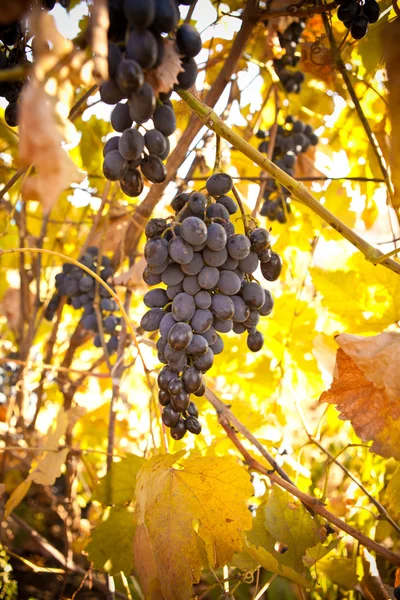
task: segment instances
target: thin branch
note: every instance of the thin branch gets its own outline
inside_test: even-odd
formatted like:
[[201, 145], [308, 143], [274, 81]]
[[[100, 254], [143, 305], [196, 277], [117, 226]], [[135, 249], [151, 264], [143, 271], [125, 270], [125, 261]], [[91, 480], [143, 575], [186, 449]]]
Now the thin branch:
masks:
[[232, 442], [240, 452], [249, 468], [258, 472], [268, 477], [272, 483], [274, 483], [286, 490], [296, 497], [306, 506], [313, 510], [313, 512], [319, 515], [358, 541], [367, 548], [375, 552], [393, 564], [400, 566], [400, 555], [393, 552], [362, 533], [348, 524], [326, 509], [319, 499], [313, 497], [303, 492], [283, 478], [265, 467], [250, 455], [250, 454], [240, 441], [235, 432], [229, 423], [225, 418], [220, 416], [219, 420], [227, 435]]
[[[381, 178], [355, 177], [346, 177], [312, 176], [307, 176], [303, 177], [296, 177], [296, 181], [304, 181], [308, 182], [321, 181], [351, 181], [362, 182], [385, 183], [385, 180]], [[275, 181], [276, 178], [265, 175], [257, 176], [250, 177], [235, 176], [231, 176], [233, 180], [257, 182], [262, 181]], [[209, 178], [205, 176], [197, 176], [193, 177], [189, 175], [182, 179], [185, 181], [204, 181]]]
[[108, 39], [109, 17], [108, 4], [107, 0], [97, 0], [93, 3], [91, 12], [89, 25], [90, 31], [90, 38], [93, 55], [93, 75], [98, 82], [106, 81], [109, 77], [108, 68]]
[[362, 252], [367, 260], [375, 265], [379, 263], [385, 266], [400, 275], [400, 264], [392, 259], [384, 258], [380, 263], [380, 259], [385, 256], [382, 252], [372, 246], [352, 230], [316, 200], [306, 187], [283, 171], [227, 126], [212, 109], [188, 91], [179, 90], [179, 95], [199, 117], [205, 125], [223, 137], [235, 147], [263, 169], [273, 176], [275, 180], [288, 189], [292, 196], [307, 206], [317, 214], [340, 234]]
[[261, 13], [259, 17], [261, 21], [284, 16], [289, 16], [298, 18], [302, 18], [311, 17], [316, 14], [326, 13], [337, 8], [337, 5], [334, 1], [329, 3], [311, 7], [305, 9], [302, 4], [293, 4], [282, 9], [278, 10], [266, 10]]

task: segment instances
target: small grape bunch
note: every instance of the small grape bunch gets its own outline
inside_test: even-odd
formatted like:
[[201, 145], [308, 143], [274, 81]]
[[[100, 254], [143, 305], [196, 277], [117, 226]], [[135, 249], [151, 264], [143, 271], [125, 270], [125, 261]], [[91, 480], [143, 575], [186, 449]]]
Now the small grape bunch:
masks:
[[[94, 338], [94, 346], [100, 348], [102, 345], [98, 321], [94, 305], [96, 290], [96, 280], [84, 270], [71, 263], [64, 263], [61, 273], [57, 274], [55, 278], [56, 292], [51, 299], [45, 311], [45, 319], [52, 321], [63, 296], [67, 297], [67, 302], [76, 310], [84, 309], [80, 323], [84, 329], [96, 334]], [[118, 306], [106, 288], [99, 284], [98, 291], [100, 300], [99, 305], [103, 331], [105, 339], [107, 338], [106, 345], [109, 354], [114, 353], [118, 347], [118, 338], [121, 322], [121, 318], [118, 313]], [[114, 270], [111, 264], [111, 260], [106, 256], [101, 257], [101, 266], [99, 270], [98, 259], [98, 247], [89, 247], [78, 261], [95, 273], [98, 273], [105, 282], [114, 275]]]
[[282, 49], [285, 50], [285, 54], [280, 58], [273, 61], [274, 69], [287, 93], [299, 93], [301, 89], [301, 85], [304, 81], [304, 74], [300, 71], [290, 70], [290, 68], [296, 67], [302, 55], [297, 50], [297, 46], [300, 40], [301, 35], [305, 27], [305, 20], [293, 21], [286, 29], [283, 33], [278, 32], [278, 38]]
[[364, 0], [363, 2], [359, 2], [356, 0], [335, 0], [335, 2], [338, 6], [337, 15], [338, 19], [343, 22], [346, 28], [349, 29], [353, 38], [358, 40], [363, 38], [367, 34], [370, 23], [374, 23], [378, 21], [380, 13], [380, 8], [378, 2], [375, 0]]
[[[288, 116], [284, 125], [278, 125], [272, 157], [272, 161], [290, 176], [294, 177], [294, 170], [298, 155], [306, 152], [310, 147], [318, 145], [318, 137], [314, 132], [311, 126], [300, 120], [295, 120], [292, 116]], [[288, 189], [272, 181], [267, 184], [264, 193], [264, 202], [260, 210], [260, 214], [267, 217], [272, 221], [276, 220], [281, 223], [287, 222], [287, 214], [291, 212], [289, 199], [291, 194]], [[262, 140], [258, 147], [259, 151], [267, 154], [270, 140], [270, 133], [262, 130], [257, 132], [256, 136]]]
[[[115, 106], [111, 115], [111, 124], [114, 130], [120, 134], [110, 138], [104, 146], [103, 174], [109, 181], [120, 181], [121, 190], [129, 197], [139, 196], [143, 189], [143, 176], [153, 185], [165, 181], [167, 174], [164, 162], [170, 151], [169, 137], [176, 131], [176, 118], [170, 98], [173, 90], [157, 94], [152, 85], [153, 72], [162, 65], [168, 44], [174, 44], [181, 60], [182, 71], [178, 76], [177, 88], [188, 89], [194, 85], [197, 77], [197, 65], [194, 57], [200, 52], [202, 45], [200, 34], [192, 25], [185, 23], [178, 27], [180, 15], [177, 3], [173, 0], [125, 0], [119, 3], [109, 0], [110, 20], [108, 55], [108, 62], [110, 79], [100, 86], [100, 95], [103, 102]], [[186, 0], [183, 4], [192, 4]], [[169, 37], [174, 36], [173, 43]]]
[[206, 183], [207, 195], [197, 191], [180, 193], [171, 202], [175, 215], [166, 219], [150, 219], [145, 230], [147, 240], [144, 251], [147, 264], [142, 277], [149, 286], [165, 285], [151, 289], [144, 297], [144, 303], [149, 308], [140, 321], [144, 331], [161, 333], [157, 343], [158, 359], [165, 365], [158, 374], [159, 401], [163, 408], [162, 419], [164, 424], [171, 429], [171, 436], [178, 441], [187, 431], [198, 435], [201, 430], [196, 406], [190, 395], [201, 396], [205, 393], [204, 374], [212, 367], [215, 355], [223, 352], [224, 342], [221, 335], [232, 331], [239, 335], [247, 333], [247, 346], [253, 353], [262, 349], [264, 342], [263, 334], [256, 328], [261, 317], [269, 315], [274, 307], [271, 293], [256, 280], [254, 274], [259, 267], [266, 281], [274, 281], [279, 277], [282, 267], [281, 257], [271, 249], [271, 237], [268, 231], [253, 224], [246, 234], [236, 233], [231, 218], [238, 210], [237, 203], [229, 194], [233, 187], [233, 180], [228, 174], [218, 173], [211, 176]]

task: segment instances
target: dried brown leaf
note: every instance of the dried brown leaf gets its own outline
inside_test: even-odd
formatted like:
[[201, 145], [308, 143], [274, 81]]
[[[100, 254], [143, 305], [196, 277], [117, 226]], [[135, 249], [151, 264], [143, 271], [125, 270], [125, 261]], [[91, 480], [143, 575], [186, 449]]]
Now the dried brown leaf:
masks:
[[183, 70], [180, 57], [175, 48], [175, 43], [171, 40], [163, 40], [164, 46], [164, 57], [161, 63], [157, 68], [145, 73], [145, 80], [151, 84], [157, 96], [161, 92], [168, 93], [170, 90], [178, 81], [177, 77]]
[[131, 266], [129, 270], [121, 274], [114, 278], [113, 284], [117, 286], [124, 286], [130, 288], [136, 288], [143, 285], [142, 274], [147, 264], [144, 258], [142, 257]]
[[387, 458], [393, 457], [400, 461], [400, 451], [398, 443], [400, 428], [400, 334], [396, 332], [387, 332], [371, 337], [364, 337], [347, 334], [337, 335], [336, 340], [340, 346], [337, 354], [334, 378], [331, 388], [321, 395], [320, 401], [337, 405], [342, 420], [350, 420], [357, 435], [364, 441], [373, 441], [371, 450]]
[[389, 113], [392, 127], [391, 142], [391, 174], [395, 192], [393, 200], [393, 205], [400, 208], [400, 123], [398, 117], [398, 108], [400, 104], [400, 73], [399, 69], [400, 57], [400, 46], [399, 42], [400, 34], [400, 19], [398, 18], [393, 21], [388, 22], [382, 30], [384, 54], [388, 79], [387, 84], [389, 91]]
[[301, 60], [299, 64], [299, 70], [309, 73], [316, 78], [324, 81], [329, 84], [331, 84], [336, 74], [335, 63], [330, 48], [319, 42], [305, 42], [300, 45], [301, 53]]

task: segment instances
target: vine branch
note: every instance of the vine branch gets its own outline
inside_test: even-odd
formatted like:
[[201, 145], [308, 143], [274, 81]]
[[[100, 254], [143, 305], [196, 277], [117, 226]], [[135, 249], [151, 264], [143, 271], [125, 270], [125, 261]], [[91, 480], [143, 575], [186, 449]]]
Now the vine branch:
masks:
[[359, 250], [369, 262], [375, 265], [381, 264], [400, 275], [400, 263], [388, 258], [379, 250], [375, 248], [346, 225], [337, 217], [316, 200], [304, 185], [287, 174], [261, 153], [228, 127], [213, 110], [188, 91], [181, 90], [177, 93], [197, 115], [204, 124], [229, 142], [238, 150], [272, 176], [276, 181], [289, 190], [293, 197], [307, 206]]

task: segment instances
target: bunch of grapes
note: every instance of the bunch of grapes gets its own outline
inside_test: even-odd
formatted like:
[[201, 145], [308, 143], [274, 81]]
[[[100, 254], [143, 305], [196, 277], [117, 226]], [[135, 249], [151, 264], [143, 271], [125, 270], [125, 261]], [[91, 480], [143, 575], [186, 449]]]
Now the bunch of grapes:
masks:
[[[167, 44], [173, 43], [181, 59], [182, 72], [178, 76], [177, 88], [188, 89], [194, 85], [197, 75], [197, 65], [194, 57], [200, 52], [202, 44], [200, 35], [194, 27], [186, 23], [178, 27], [180, 13], [175, 0], [109, 0], [110, 25], [109, 34], [108, 62], [110, 79], [101, 85], [100, 94], [103, 102], [115, 106], [111, 115], [111, 123], [114, 130], [120, 134], [109, 139], [104, 148], [103, 173], [109, 181], [120, 181], [122, 192], [131, 197], [139, 196], [143, 189], [143, 175], [150, 183], [161, 183], [166, 179], [167, 173], [163, 161], [167, 158], [170, 148], [169, 136], [176, 130], [176, 120], [172, 104], [169, 98], [173, 90], [156, 95], [151, 83], [154, 70], [163, 63]], [[192, 5], [193, 1], [184, 0], [181, 4]]]
[[363, 2], [359, 2], [356, 0], [334, 0], [339, 5], [337, 13], [338, 19], [343, 22], [346, 28], [349, 29], [351, 34], [354, 39], [361, 39], [367, 34], [368, 30], [369, 24], [377, 22], [379, 18], [380, 12], [379, 3], [375, 0], [364, 0]]
[[[45, 312], [45, 318], [50, 321], [53, 319], [63, 296], [67, 296], [67, 303], [77, 310], [83, 309], [83, 314], [80, 322], [83, 328], [96, 334], [94, 340], [95, 347], [101, 348], [101, 337], [99, 333], [99, 327], [94, 305], [96, 290], [96, 280], [84, 270], [70, 263], [63, 263], [62, 273], [56, 274], [55, 283], [57, 291], [53, 296], [48, 305]], [[118, 307], [108, 291], [103, 286], [99, 284], [98, 291], [100, 301], [99, 306], [104, 336], [107, 340], [106, 345], [108, 353], [111, 354], [118, 349], [118, 336], [122, 318], [118, 314]], [[115, 273], [110, 260], [106, 255], [101, 258], [101, 267], [98, 265], [98, 247], [89, 247], [78, 261], [97, 274], [105, 281], [109, 280]]]
[[165, 365], [158, 375], [159, 401], [163, 408], [162, 419], [174, 439], [181, 439], [187, 431], [198, 435], [201, 430], [196, 406], [189, 395], [202, 396], [205, 390], [203, 374], [213, 366], [214, 355], [223, 352], [224, 343], [220, 334], [232, 331], [237, 334], [247, 333], [247, 347], [254, 352], [260, 351], [264, 344], [263, 334], [256, 329], [261, 316], [269, 315], [274, 307], [271, 292], [256, 281], [254, 274], [259, 267], [266, 281], [275, 281], [280, 274], [283, 265], [280, 256], [271, 250], [271, 239], [268, 230], [253, 226], [248, 235], [237, 233], [230, 219], [238, 210], [236, 202], [228, 195], [233, 187], [232, 177], [223, 173], [211, 175], [206, 184], [208, 195], [196, 192], [178, 194], [171, 203], [175, 216], [168, 219], [151, 219], [145, 230], [147, 240], [144, 251], [147, 265], [143, 274], [144, 280], [150, 287], [162, 283], [167, 287], [157, 287], [145, 293], [144, 302], [149, 309], [141, 319], [141, 327], [148, 332], [160, 331], [160, 337], [157, 342], [158, 358]]
[[[5, 362], [0, 365], [0, 404], [5, 404], [9, 398], [15, 396], [16, 391], [16, 387], [18, 380], [21, 367], [13, 362]], [[18, 359], [20, 355], [16, 352], [10, 352], [7, 356], [7, 358], [12, 359]]]
[[283, 86], [288, 93], [299, 93], [304, 79], [304, 74], [300, 71], [291, 70], [287, 67], [295, 67], [298, 63], [301, 57], [300, 53], [296, 50], [302, 33], [305, 27], [305, 20], [299, 20], [291, 23], [283, 33], [278, 32], [278, 36], [281, 48], [285, 50], [285, 54], [280, 58], [274, 60], [274, 68]]
[[[8, 69], [22, 65], [27, 62], [26, 51], [25, 34], [22, 27], [18, 21], [7, 25], [0, 25], [0, 70]], [[19, 107], [18, 102], [23, 85], [23, 81], [0, 81], [0, 96], [5, 98], [8, 104], [5, 110], [4, 117], [7, 124], [11, 127], [17, 127], [19, 119]]]
[[[313, 131], [312, 127], [299, 120], [295, 120], [292, 116], [287, 116], [284, 126], [278, 125], [273, 152], [272, 161], [284, 171], [288, 174], [293, 177], [296, 160], [298, 155], [307, 151], [310, 146], [316, 146], [318, 143], [318, 137]], [[267, 183], [264, 193], [264, 202], [259, 214], [267, 217], [272, 221], [276, 220], [281, 223], [285, 223], [287, 219], [286, 215], [290, 212], [290, 204], [288, 200], [290, 196], [289, 190], [273, 181]], [[261, 130], [255, 135], [263, 140], [258, 147], [259, 151], [267, 154], [268, 150], [270, 133]]]

